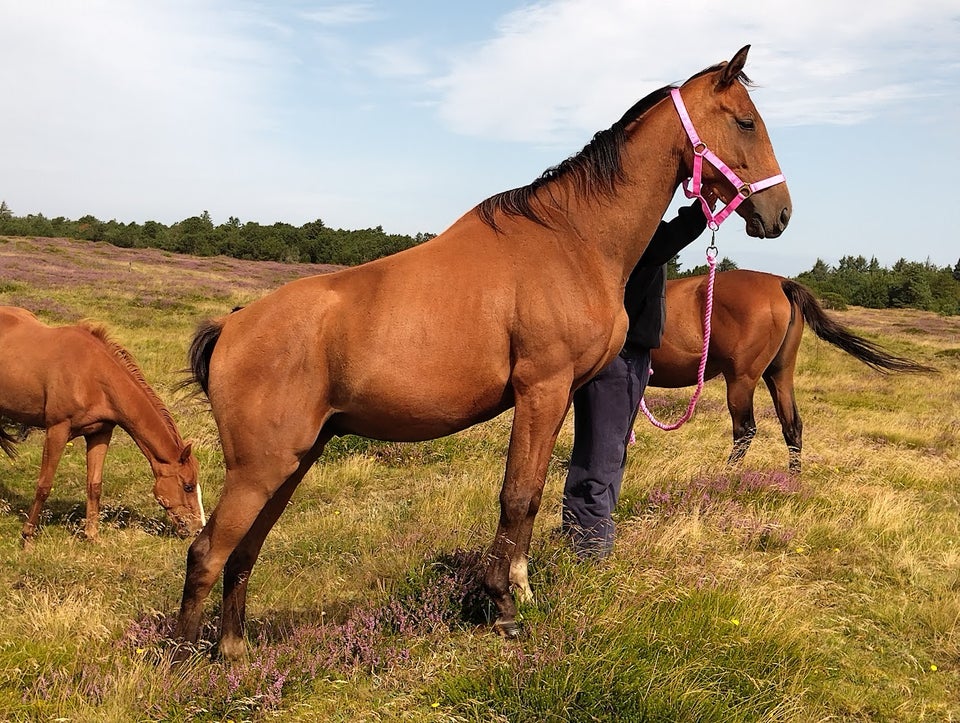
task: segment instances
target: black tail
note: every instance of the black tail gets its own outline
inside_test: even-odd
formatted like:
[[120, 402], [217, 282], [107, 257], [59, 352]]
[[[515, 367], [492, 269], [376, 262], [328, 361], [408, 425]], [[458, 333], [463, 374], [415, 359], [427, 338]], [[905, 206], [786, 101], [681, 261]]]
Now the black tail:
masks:
[[[17, 456], [16, 444], [25, 440], [30, 430], [28, 426], [14, 424], [7, 419], [0, 418], [0, 449], [12, 459]], [[12, 433], [3, 425], [11, 423], [15, 427], [16, 431]]]
[[7, 433], [1, 426], [0, 428], [0, 448], [4, 452], [11, 458], [15, 458], [17, 453], [15, 446], [16, 442], [18, 441], [16, 437]]
[[214, 348], [221, 334], [224, 321], [220, 320], [209, 320], [200, 324], [195, 334], [188, 353], [189, 369], [192, 376], [185, 384], [194, 382], [198, 384], [205, 394], [208, 394], [209, 382], [210, 362]]
[[819, 338], [837, 347], [878, 371], [885, 372], [934, 373], [939, 370], [923, 365], [910, 359], [890, 354], [874, 343], [857, 335], [828, 316], [824, 311], [811, 291], [803, 285], [785, 278], [781, 284], [783, 291], [792, 304], [798, 308], [809, 326]]

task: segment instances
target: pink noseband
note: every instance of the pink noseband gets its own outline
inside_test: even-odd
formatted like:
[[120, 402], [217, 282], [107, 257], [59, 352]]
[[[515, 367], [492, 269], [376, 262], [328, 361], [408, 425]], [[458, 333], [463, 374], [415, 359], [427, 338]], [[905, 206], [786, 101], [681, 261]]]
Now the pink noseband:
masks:
[[[694, 156], [693, 177], [684, 181], [684, 193], [689, 198], [699, 198], [709, 227], [715, 231], [724, 220], [750, 195], [785, 181], [785, 177], [781, 173], [750, 184], [744, 182], [714, 153], [706, 145], [698, 136], [683, 102], [679, 88], [672, 88], [671, 95], [676, 109], [693, 147]], [[704, 158], [727, 178], [737, 190], [737, 195], [723, 208], [714, 215], [702, 194], [702, 167]]]

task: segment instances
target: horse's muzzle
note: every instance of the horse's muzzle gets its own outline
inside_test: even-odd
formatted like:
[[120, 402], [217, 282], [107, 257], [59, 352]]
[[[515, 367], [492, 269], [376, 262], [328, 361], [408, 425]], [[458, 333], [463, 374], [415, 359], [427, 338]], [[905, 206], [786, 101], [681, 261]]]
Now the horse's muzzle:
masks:
[[749, 236], [757, 238], [777, 238], [783, 233], [789, 222], [791, 215], [791, 209], [788, 207], [783, 207], [780, 211], [775, 221], [771, 223], [765, 223], [763, 216], [759, 213], [754, 213], [747, 222], [746, 227], [746, 231]]

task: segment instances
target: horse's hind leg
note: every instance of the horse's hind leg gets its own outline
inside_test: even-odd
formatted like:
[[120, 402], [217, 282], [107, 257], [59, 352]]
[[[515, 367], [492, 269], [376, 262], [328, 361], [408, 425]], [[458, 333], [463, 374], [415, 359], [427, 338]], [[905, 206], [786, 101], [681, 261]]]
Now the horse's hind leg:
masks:
[[99, 432], [85, 436], [87, 451], [86, 457], [87, 469], [86, 496], [85, 536], [88, 541], [98, 540], [98, 528], [104, 463], [114, 428], [111, 426]]
[[[272, 495], [272, 491], [262, 478], [251, 474], [242, 467], [228, 468], [221, 498], [202, 531], [190, 546], [187, 554], [186, 571], [180, 611], [174, 637], [180, 642], [193, 645], [198, 641], [203, 604], [229, 557], [247, 533]], [[173, 658], [180, 661], [190, 654], [189, 649], [179, 645]]]
[[218, 654], [229, 661], [242, 658], [246, 655], [245, 630], [245, 606], [247, 587], [250, 575], [266, 537], [286, 507], [293, 493], [322, 450], [322, 444], [302, 461], [296, 472], [288, 478], [266, 503], [247, 533], [230, 555], [223, 570], [223, 603], [221, 617], [221, 630]]
[[519, 634], [516, 618], [517, 609], [510, 590], [511, 582], [518, 590], [519, 596], [526, 601], [532, 597], [527, 577], [527, 559], [534, 521], [540, 505], [549, 459], [563, 420], [570, 403], [569, 382], [558, 384], [543, 383], [524, 389], [515, 380], [516, 406], [504, 480], [500, 495], [501, 514], [496, 536], [488, 554], [484, 583], [500, 614], [495, 624], [496, 631], [509, 639]]
[[727, 462], [729, 466], [739, 463], [747, 452], [756, 433], [756, 425], [754, 415], [753, 398], [757, 380], [739, 377], [734, 379], [727, 379], [727, 403], [732, 422], [733, 446]]
[[796, 405], [793, 376], [793, 367], [779, 369], [769, 369], [762, 375], [771, 395], [778, 418], [780, 422], [784, 439], [788, 449], [789, 459], [789, 469], [791, 473], [799, 474], [801, 469], [802, 434], [803, 423]]
[[41, 467], [34, 499], [21, 532], [24, 547], [29, 548], [32, 544], [41, 510], [51, 491], [54, 475], [70, 435], [70, 424], [69, 421], [47, 428], [43, 448]]

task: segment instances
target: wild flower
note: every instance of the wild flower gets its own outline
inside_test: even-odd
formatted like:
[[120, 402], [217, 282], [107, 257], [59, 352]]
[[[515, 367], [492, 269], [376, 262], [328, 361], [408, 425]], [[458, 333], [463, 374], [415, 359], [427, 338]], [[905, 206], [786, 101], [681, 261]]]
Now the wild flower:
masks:
[[739, 474], [695, 477], [685, 482], [677, 481], [654, 487], [637, 505], [636, 514], [661, 519], [678, 515], [695, 513], [714, 520], [720, 529], [737, 533], [743, 545], [760, 549], [782, 548], [794, 538], [795, 531], [769, 519], [761, 519], [744, 504], [746, 500], [796, 496], [801, 492], [801, 484], [797, 477], [781, 471], [746, 471]]

